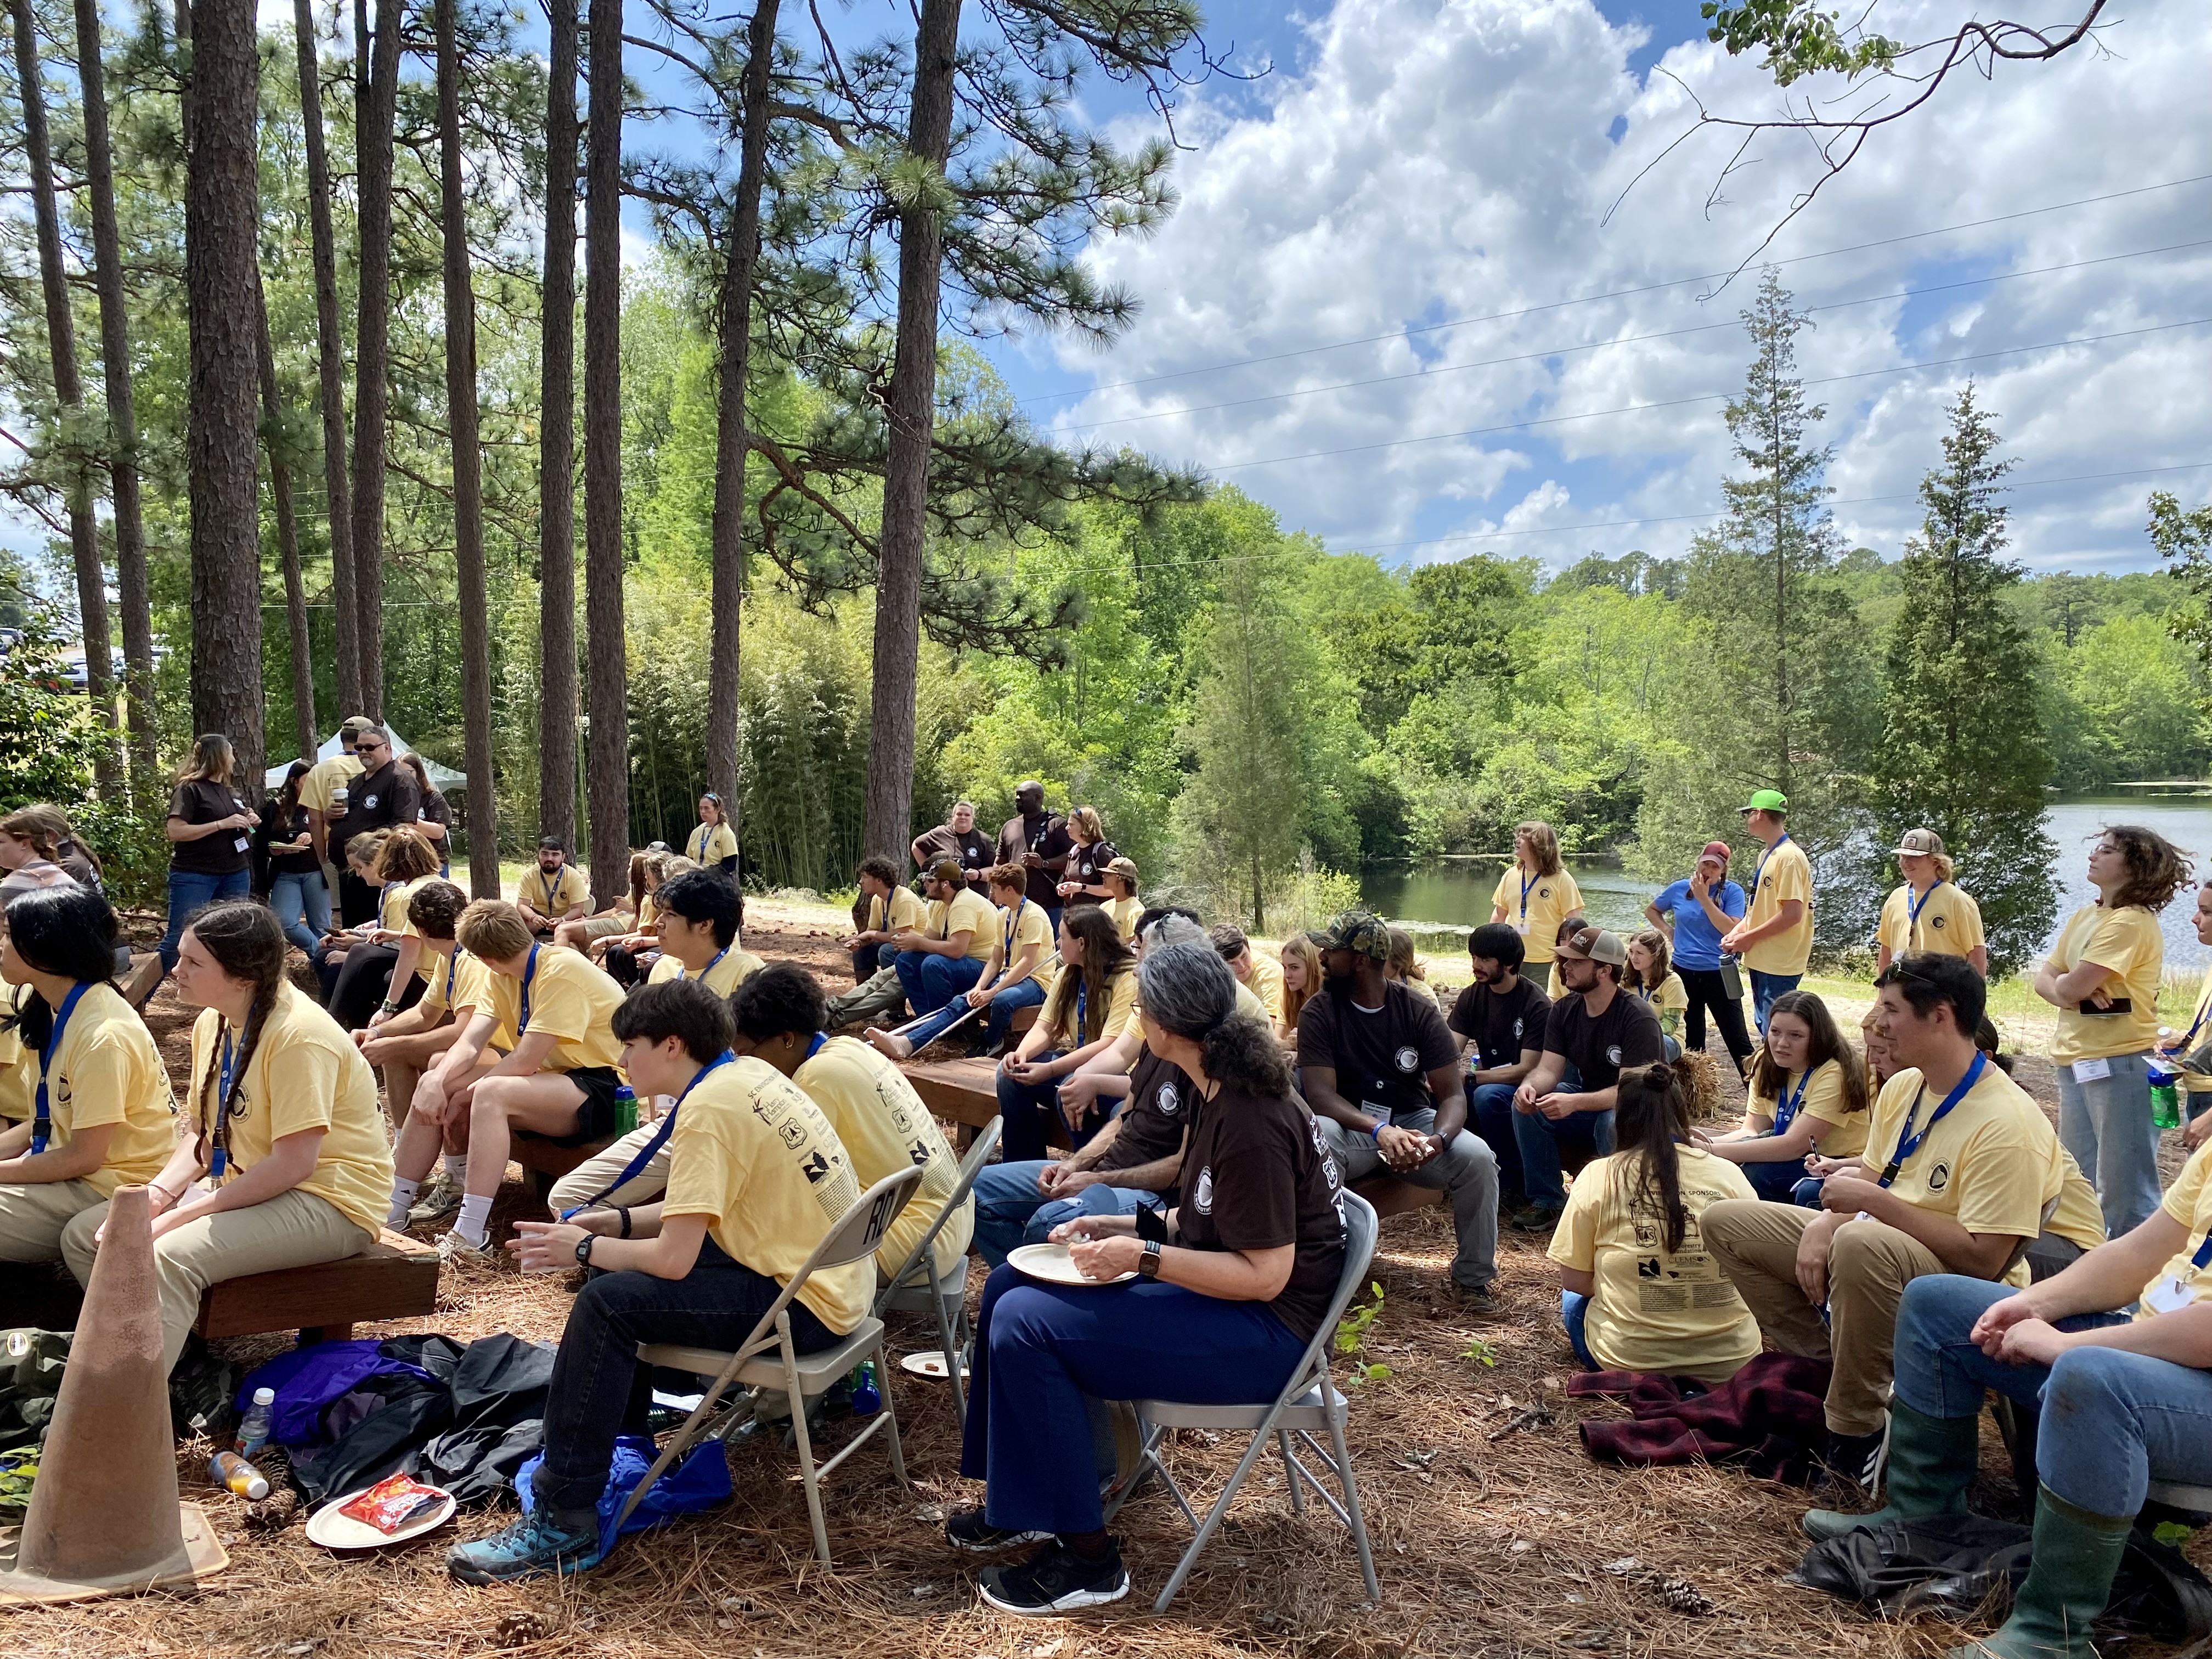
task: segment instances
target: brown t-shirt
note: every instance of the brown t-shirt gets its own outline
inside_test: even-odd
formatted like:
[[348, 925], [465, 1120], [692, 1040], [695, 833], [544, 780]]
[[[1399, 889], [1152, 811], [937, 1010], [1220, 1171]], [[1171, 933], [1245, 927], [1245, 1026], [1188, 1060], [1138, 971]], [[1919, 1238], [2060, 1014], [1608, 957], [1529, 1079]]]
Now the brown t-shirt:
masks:
[[1170, 1156], [1182, 1146], [1185, 1131], [1194, 1117], [1199, 1097], [1186, 1074], [1179, 1067], [1145, 1048], [1132, 1071], [1130, 1091], [1121, 1113], [1121, 1122], [1097, 1167], [1103, 1173], [1127, 1170]]
[[[208, 875], [226, 875], [246, 870], [250, 862], [251, 830], [243, 827], [172, 843], [173, 869]], [[215, 822], [247, 811], [243, 799], [232, 788], [205, 779], [195, 779], [176, 785], [167, 817], [195, 825]]]
[[1290, 1279], [1268, 1307], [1295, 1335], [1309, 1340], [1319, 1328], [1340, 1278], [1345, 1250], [1345, 1224], [1339, 1200], [1340, 1173], [1311, 1113], [1293, 1097], [1261, 1097], [1224, 1087], [1200, 1109], [1182, 1164], [1183, 1188], [1176, 1212], [1179, 1244], [1198, 1249], [1258, 1250], [1296, 1246]]
[[996, 856], [994, 843], [988, 836], [973, 827], [963, 834], [945, 824], [927, 830], [916, 839], [925, 855], [921, 866], [926, 869], [938, 858], [949, 858], [962, 866], [967, 884], [981, 892], [986, 890], [988, 873]]

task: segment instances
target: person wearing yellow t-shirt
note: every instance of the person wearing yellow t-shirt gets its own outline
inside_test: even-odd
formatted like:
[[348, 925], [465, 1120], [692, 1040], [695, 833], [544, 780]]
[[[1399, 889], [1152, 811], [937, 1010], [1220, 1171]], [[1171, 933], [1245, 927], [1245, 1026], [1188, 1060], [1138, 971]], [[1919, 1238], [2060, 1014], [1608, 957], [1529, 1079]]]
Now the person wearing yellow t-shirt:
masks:
[[1526, 954], [1521, 973], [1547, 993], [1558, 939], [1571, 922], [1579, 927], [1583, 903], [1577, 885], [1561, 863], [1556, 833], [1548, 823], [1532, 819], [1516, 826], [1513, 840], [1515, 860], [1502, 874], [1494, 893], [1492, 921], [1512, 926], [1524, 939]]
[[1929, 829], [1906, 830], [1893, 852], [1905, 882], [1885, 900], [1877, 927], [1877, 973], [1899, 955], [1923, 951], [1963, 957], [1986, 977], [1988, 970], [1985, 936], [1978, 902], [1954, 883], [1953, 866], [1940, 836]]
[[718, 875], [734, 888], [738, 873], [738, 848], [735, 832], [728, 823], [720, 797], [711, 791], [702, 794], [698, 804], [699, 822], [686, 840], [684, 853], [695, 864]]
[[1705, 1212], [1703, 1237], [1769, 1338], [1782, 1351], [1831, 1361], [1825, 1466], [1840, 1482], [1870, 1489], [1881, 1450], [1895, 1311], [1906, 1284], [1926, 1274], [1954, 1273], [2027, 1283], [2027, 1249], [2040, 1243], [2047, 1261], [2070, 1259], [2104, 1237], [2094, 1196], [2037, 1104], [1975, 1043], [1986, 1000], [1985, 982], [1962, 958], [1923, 953], [1900, 957], [1878, 981], [1879, 1008], [1899, 1067], [1875, 1105], [1863, 1152], [1857, 1158], [1814, 1159], [1810, 1169], [1822, 1178], [1820, 1212], [1762, 1201], [1728, 1201]]
[[[174, 983], [180, 1003], [202, 1010], [193, 1027], [189, 1091], [182, 1105], [189, 1129], [146, 1187], [149, 1202], [165, 1368], [176, 1363], [209, 1285], [234, 1278], [349, 1258], [375, 1243], [392, 1166], [374, 1074], [343, 1030], [290, 982], [285, 969], [289, 944], [272, 911], [256, 901], [222, 902], [198, 913], [182, 937]], [[76, 1216], [61, 1234], [62, 1255], [78, 1281], [88, 1284], [106, 1211], [105, 1204]]]
[[921, 926], [899, 932], [891, 941], [896, 947], [894, 963], [909, 1009], [918, 1017], [936, 1013], [977, 983], [991, 950], [994, 909], [990, 902], [967, 886], [959, 864], [945, 858], [932, 867], [925, 882], [925, 896], [929, 902]]
[[1267, 953], [1254, 951], [1245, 933], [1235, 924], [1223, 923], [1209, 928], [1207, 937], [1227, 963], [1239, 983], [1250, 988], [1259, 999], [1272, 1027], [1280, 1028], [1283, 1023], [1284, 974], [1279, 961]]
[[659, 915], [655, 924], [660, 954], [647, 979], [656, 984], [696, 978], [719, 996], [728, 997], [740, 984], [763, 968], [763, 961], [738, 945], [738, 902], [736, 890], [719, 875], [702, 869], [687, 871], [665, 883], [659, 893]]
[[1865, 1149], [1869, 1124], [1868, 1088], [1863, 1060], [1843, 1036], [1823, 1001], [1814, 993], [1795, 990], [1776, 999], [1763, 1041], [1747, 1074], [1747, 1108], [1740, 1129], [1720, 1136], [1698, 1133], [1697, 1145], [1723, 1158], [1741, 1164], [1756, 1196], [1776, 1202], [1816, 1203], [1820, 1182], [1807, 1174], [1806, 1159], [1815, 1153], [1830, 1159], [1856, 1158]]
[[343, 1030], [367, 1028], [380, 1012], [392, 1013], [414, 1000], [423, 945], [407, 923], [408, 902], [424, 882], [438, 878], [439, 854], [411, 826], [402, 825], [383, 834], [362, 874], [375, 894], [375, 922], [348, 944], [334, 946], [324, 956], [326, 1008]]
[[[693, 979], [641, 987], [612, 1016], [620, 1061], [641, 1097], [672, 1097], [665, 1196], [640, 1209], [586, 1209], [568, 1221], [520, 1223], [510, 1249], [526, 1273], [597, 1267], [575, 1297], [560, 1344], [545, 1405], [544, 1460], [534, 1476], [532, 1512], [489, 1536], [452, 1549], [448, 1571], [466, 1583], [590, 1569], [600, 1559], [598, 1505], [639, 1377], [638, 1345], [661, 1341], [727, 1352], [744, 1343], [817, 1245], [859, 1200], [863, 1189], [836, 1131], [806, 1092], [760, 1059], [733, 1057], [729, 1006]], [[871, 1260], [813, 1273], [787, 1306], [793, 1350], [802, 1355], [831, 1346], [869, 1315], [877, 1274]]]
[[1626, 941], [1627, 969], [1622, 978], [1621, 986], [1653, 1010], [1661, 1025], [1664, 1057], [1670, 1062], [1680, 1056], [1682, 1022], [1690, 1005], [1687, 989], [1672, 964], [1672, 946], [1665, 932], [1656, 927], [1629, 935]]
[[1133, 939], [1138, 921], [1145, 908], [1139, 895], [1140, 878], [1139, 866], [1127, 857], [1116, 857], [1107, 865], [1102, 879], [1112, 896], [1101, 905], [1113, 919], [1124, 942]]
[[362, 773], [364, 766], [355, 752], [358, 734], [374, 724], [366, 715], [354, 715], [343, 721], [337, 734], [341, 751], [313, 765], [301, 783], [299, 803], [308, 811], [311, 840], [319, 860], [326, 865], [332, 862], [330, 846], [331, 830], [347, 815], [334, 801], [334, 795]]
[[900, 871], [888, 858], [872, 857], [863, 861], [856, 873], [860, 893], [867, 906], [864, 925], [842, 942], [852, 960], [854, 984], [862, 984], [881, 969], [892, 966], [897, 954], [895, 938], [902, 932], [921, 930], [927, 919], [921, 897], [900, 881]]
[[[2189, 1024], [2160, 1039], [2159, 1054], [2179, 1069], [2186, 1102], [2185, 1144], [2191, 1149], [2203, 1146], [2212, 1134], [2212, 970], [2203, 976]], [[2192, 921], [2200, 943], [2212, 947], [2212, 881], [2198, 890]]]
[[28, 1064], [18, 1026], [21, 1008], [32, 994], [27, 986], [16, 986], [0, 981], [0, 1125], [27, 1121], [33, 1113], [33, 1085], [34, 1067]]
[[[439, 1239], [440, 1252], [449, 1260], [483, 1261], [488, 1246], [488, 1216], [504, 1173], [514, 1130], [587, 1140], [604, 1139], [614, 1127], [618, 1078], [611, 1016], [623, 1000], [622, 988], [580, 954], [537, 940], [514, 904], [486, 898], [471, 902], [455, 925], [458, 945], [489, 972], [489, 1005], [475, 1007], [464, 1030], [419, 1082], [397, 1144], [386, 1225], [403, 1226], [451, 1124], [467, 1123], [466, 1192], [450, 1231]], [[515, 1035], [512, 1050], [502, 1057], [490, 1052], [492, 1038], [504, 1028]]]
[[1775, 998], [1796, 988], [1808, 965], [1813, 938], [1812, 873], [1809, 861], [1787, 833], [1787, 798], [1776, 790], [1755, 791], [1741, 811], [1746, 830], [1762, 843], [1747, 915], [1720, 941], [1723, 954], [1740, 956], [1751, 976], [1755, 1023], [1761, 1032]]
[[988, 890], [994, 907], [988, 924], [988, 951], [975, 984], [900, 1032], [870, 1030], [867, 1040], [891, 1059], [902, 1061], [969, 1018], [975, 1009], [988, 1008], [982, 1025], [970, 1028], [968, 1039], [969, 1054], [994, 1052], [1005, 1047], [1015, 1012], [1042, 1003], [1054, 963], [1054, 912], [1026, 897], [1027, 874], [1020, 866], [1003, 865], [990, 871]]
[[8, 908], [8, 933], [0, 938], [0, 975], [11, 994], [9, 1040], [21, 1048], [9, 1060], [9, 1072], [28, 1086], [27, 1119], [0, 1130], [0, 1261], [58, 1262], [64, 1229], [78, 1213], [103, 1203], [119, 1185], [144, 1183], [162, 1169], [173, 1149], [173, 1110], [168, 1080], [153, 1036], [110, 981], [117, 934], [113, 911], [100, 893], [72, 884], [24, 894]]
[[1725, 1381], [1761, 1348], [1759, 1328], [1705, 1247], [1698, 1228], [1702, 1216], [1717, 1202], [1752, 1200], [1751, 1186], [1734, 1164], [1691, 1145], [1688, 1101], [1670, 1066], [1662, 1063], [1624, 1072], [1619, 1080], [1613, 1120], [1619, 1151], [1589, 1163], [1577, 1176], [1547, 1249], [1559, 1270], [1562, 1319], [1576, 1356], [1587, 1370], [1620, 1370], [1691, 1376], [1714, 1385]]
[[2051, 1056], [2058, 1079], [2060, 1139], [2098, 1191], [2108, 1229], [2117, 1237], [2141, 1224], [2159, 1205], [2158, 1132], [2152, 1121], [2148, 1066], [2158, 1042], [2157, 997], [2163, 968], [2163, 943], [2158, 915], [2191, 879], [2191, 866], [2178, 849], [2149, 829], [2122, 825], [2105, 829], [2088, 854], [2087, 874], [2099, 898], [2070, 916], [2033, 981], [2036, 996], [2060, 1009]]
[[[996, 1088], [1002, 1124], [1001, 1159], [1013, 1164], [1046, 1158], [1048, 1122], [1055, 1117], [1079, 1150], [1099, 1127], [1099, 1119], [1082, 1109], [1071, 1112], [1060, 1098], [1059, 1082], [1103, 1058], [1133, 1025], [1138, 1006], [1134, 955], [1121, 941], [1110, 917], [1096, 905], [1078, 905], [1063, 911], [1059, 933], [1059, 966], [1039, 1018], [998, 1068]], [[1127, 1073], [1131, 1060], [1124, 1059], [1119, 1069]]]
[[534, 938], [550, 941], [562, 923], [579, 921], [587, 915], [590, 900], [589, 886], [582, 872], [568, 863], [565, 843], [556, 836], [544, 836], [538, 844], [536, 867], [520, 880], [515, 906]]

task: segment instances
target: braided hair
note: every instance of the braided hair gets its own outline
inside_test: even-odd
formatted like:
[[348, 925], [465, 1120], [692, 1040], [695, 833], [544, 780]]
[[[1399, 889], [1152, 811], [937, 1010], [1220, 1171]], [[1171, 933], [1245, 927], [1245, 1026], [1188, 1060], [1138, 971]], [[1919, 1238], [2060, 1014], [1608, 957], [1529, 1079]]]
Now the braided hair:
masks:
[[205, 1073], [195, 1081], [191, 1097], [201, 1157], [204, 1159], [213, 1150], [209, 1144], [217, 1122], [234, 1109], [273, 1007], [286, 982], [287, 940], [270, 908], [256, 900], [218, 902], [198, 911], [189, 920], [188, 929], [226, 975], [254, 983], [252, 1003], [234, 1062], [228, 1097], [215, 1099], [221, 1068], [219, 1043], [211, 1043]]
[[[1094, 902], [1085, 902], [1068, 908], [1061, 920], [1061, 929], [1082, 941], [1082, 966], [1079, 975], [1057, 977], [1045, 1016], [1046, 1023], [1073, 1047], [1097, 1041], [1102, 1033], [1110, 997], [1109, 981], [1133, 969], [1133, 954], [1121, 939], [1113, 919]], [[1072, 1030], [1079, 981], [1085, 1002], [1083, 1031]]]

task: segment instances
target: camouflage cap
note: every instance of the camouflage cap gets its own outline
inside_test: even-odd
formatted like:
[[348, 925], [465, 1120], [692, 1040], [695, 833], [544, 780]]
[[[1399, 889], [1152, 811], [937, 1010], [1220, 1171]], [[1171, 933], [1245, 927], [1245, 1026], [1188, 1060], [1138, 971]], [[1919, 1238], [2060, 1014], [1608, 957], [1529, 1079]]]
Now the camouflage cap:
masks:
[[1349, 950], [1379, 961], [1387, 961], [1390, 951], [1386, 923], [1369, 912], [1348, 911], [1335, 916], [1322, 937], [1322, 947], [1325, 950]]

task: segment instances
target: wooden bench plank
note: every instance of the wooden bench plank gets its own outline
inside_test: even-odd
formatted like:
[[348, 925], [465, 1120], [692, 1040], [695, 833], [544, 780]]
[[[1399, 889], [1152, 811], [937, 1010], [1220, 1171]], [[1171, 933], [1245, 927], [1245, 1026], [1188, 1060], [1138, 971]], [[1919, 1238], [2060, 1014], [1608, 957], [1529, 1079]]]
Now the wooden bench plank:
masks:
[[435, 1249], [416, 1240], [387, 1231], [362, 1254], [339, 1261], [274, 1271], [219, 1282], [204, 1291], [195, 1330], [210, 1340], [295, 1328], [331, 1335], [349, 1332], [354, 1324], [414, 1317], [435, 1312], [441, 1262]]
[[[938, 1061], [907, 1061], [901, 1068], [924, 1103], [936, 1115], [968, 1129], [980, 1128], [997, 1121], [1000, 1115], [996, 1091], [996, 1062], [988, 1059], [962, 1059]], [[1072, 1143], [1055, 1115], [1048, 1127], [1048, 1141], [1054, 1146], [1066, 1147]]]
[[527, 1172], [556, 1179], [567, 1175], [612, 1144], [617, 1136], [575, 1144], [563, 1144], [524, 1131], [517, 1131], [511, 1139], [509, 1157]]
[[1415, 1185], [1390, 1176], [1376, 1175], [1352, 1184], [1352, 1190], [1366, 1199], [1382, 1219], [1444, 1201], [1445, 1190]]

